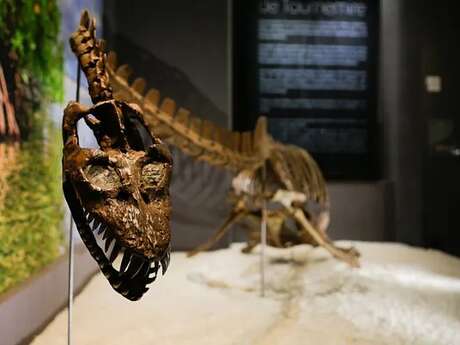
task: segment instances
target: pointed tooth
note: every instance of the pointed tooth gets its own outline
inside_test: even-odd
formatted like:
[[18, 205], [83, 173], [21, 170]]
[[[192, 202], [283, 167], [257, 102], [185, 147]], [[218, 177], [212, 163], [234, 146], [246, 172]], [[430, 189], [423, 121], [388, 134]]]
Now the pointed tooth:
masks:
[[118, 255], [121, 249], [121, 246], [117, 243], [116, 242], [112, 250], [109, 260], [112, 264]]
[[162, 274], [164, 275], [166, 272], [169, 266], [170, 260], [170, 249], [169, 247], [163, 256], [160, 260], [162, 268]]
[[131, 262], [128, 269], [125, 273], [129, 278], [134, 278], [140, 270], [142, 267], [144, 263], [144, 260], [135, 255], [133, 255], [131, 259]]
[[95, 233], [97, 233], [99, 229], [99, 226], [93, 226], [92, 232], [93, 231]]
[[[155, 261], [153, 266], [149, 268], [147, 278], [147, 284], [149, 284], [155, 281], [158, 275], [159, 264], [158, 261]], [[153, 276], [149, 276], [152, 274], [153, 272]]]
[[166, 257], [161, 260], [162, 271], [162, 275], [166, 275], [165, 274], [167, 270], [168, 266], [167, 258]]
[[98, 235], [100, 235], [105, 231], [107, 230], [107, 226], [103, 224], [102, 224], [99, 229], [98, 231]]
[[136, 274], [136, 275], [144, 278], [148, 275], [149, 269], [149, 262], [144, 260], [140, 268]]
[[109, 231], [105, 231], [102, 239], [104, 240], [108, 238], [110, 236], [110, 232]]
[[125, 297], [130, 300], [133, 301], [139, 300], [142, 296], [142, 294], [137, 293], [139, 292], [133, 293], [135, 292], [130, 291], [130, 293], [126, 296]]
[[119, 276], [120, 277], [120, 281], [118, 285], [117, 283], [116, 291], [121, 294], [122, 294], [122, 291], [129, 289], [128, 284], [130, 283], [125, 279], [123, 279], [123, 278]]
[[144, 260], [140, 259], [142, 261], [138, 264], [138, 268], [130, 277], [132, 278], [140, 276], [140, 277], [144, 277], [145, 275], [145, 267], [148, 273], [148, 262]]
[[139, 273], [142, 277], [147, 278], [148, 278], [150, 266], [150, 262], [148, 261], [144, 261], [142, 268]]
[[156, 275], [154, 276], [146, 279], [146, 283], [147, 285], [152, 283], [156, 280], [157, 276]]
[[152, 273], [154, 273], [156, 277], [159, 267], [159, 262], [157, 261], [155, 261], [153, 266], [151, 266], [149, 270], [149, 274]]
[[166, 262], [169, 268], [170, 260], [170, 250], [168, 250], [166, 257]]
[[96, 231], [99, 227], [101, 225], [101, 221], [97, 220], [99, 219], [94, 219], [93, 226], [93, 231]]
[[94, 216], [93, 216], [90, 214], [88, 214], [87, 219], [88, 225], [90, 223], [95, 219]]
[[106, 271], [102, 272], [107, 279], [108, 280], [110, 280], [112, 277], [112, 275], [110, 271]]
[[105, 252], [108, 252], [108, 250], [110, 246], [114, 240], [114, 238], [110, 236], [110, 237], [107, 238], [105, 245]]
[[127, 251], [125, 251], [123, 255], [122, 261], [120, 267], [120, 273], [124, 273], [126, 270], [131, 259], [132, 254]]
[[121, 281], [122, 281], [117, 290], [119, 293], [125, 296], [129, 291], [129, 288], [127, 282], [125, 280], [121, 279]]
[[119, 279], [117, 280], [112, 283], [111, 283], [114, 288], [117, 289], [120, 287], [123, 282], [121, 279]]

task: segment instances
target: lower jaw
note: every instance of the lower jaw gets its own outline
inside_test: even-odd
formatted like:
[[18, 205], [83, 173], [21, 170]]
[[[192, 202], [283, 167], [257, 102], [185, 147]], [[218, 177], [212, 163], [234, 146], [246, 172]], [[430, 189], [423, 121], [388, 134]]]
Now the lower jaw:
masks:
[[[114, 290], [130, 300], [139, 300], [148, 289], [148, 285], [156, 280], [160, 266], [164, 275], [169, 264], [169, 249], [165, 251], [164, 255], [159, 259], [149, 259], [124, 247], [115, 237], [109, 228], [96, 219], [88, 212], [81, 205], [72, 186], [68, 184], [64, 183], [64, 193], [81, 237], [91, 255], [97, 263], [101, 271], [107, 279]], [[100, 235], [105, 243], [104, 247], [105, 251], [98, 245], [96, 235]], [[121, 256], [121, 262], [118, 270], [113, 266], [117, 256]]]

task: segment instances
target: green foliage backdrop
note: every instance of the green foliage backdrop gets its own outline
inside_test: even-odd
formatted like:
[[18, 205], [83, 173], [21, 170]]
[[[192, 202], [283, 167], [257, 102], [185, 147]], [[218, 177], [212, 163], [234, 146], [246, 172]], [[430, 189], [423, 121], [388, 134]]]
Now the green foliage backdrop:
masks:
[[6, 165], [13, 172], [4, 174], [6, 181], [0, 202], [0, 294], [23, 281], [57, 258], [62, 253], [62, 240], [63, 198], [61, 192], [61, 151], [60, 132], [47, 116], [45, 111], [50, 101], [63, 101], [63, 46], [59, 40], [60, 16], [57, 0], [0, 0], [0, 61], [5, 70], [11, 98], [15, 100], [16, 116], [20, 126], [23, 140], [20, 144], [2, 143], [0, 137], [0, 145], [17, 150], [13, 161]]
[[[62, 204], [60, 165], [61, 147], [60, 132], [49, 122], [44, 131], [40, 130], [35, 131], [29, 140], [21, 145], [14, 171], [8, 178], [9, 189], [0, 212], [0, 294], [24, 280], [57, 258], [62, 250], [62, 219], [63, 215]], [[43, 133], [47, 134], [47, 140], [44, 140]], [[44, 122], [44, 116], [40, 115], [41, 119]]]
[[60, 24], [60, 14], [57, 0], [0, 0], [0, 40], [5, 44], [11, 58], [17, 61], [17, 70], [26, 84], [32, 78], [38, 80], [42, 95], [54, 101], [63, 101], [63, 52], [62, 45], [58, 40]]

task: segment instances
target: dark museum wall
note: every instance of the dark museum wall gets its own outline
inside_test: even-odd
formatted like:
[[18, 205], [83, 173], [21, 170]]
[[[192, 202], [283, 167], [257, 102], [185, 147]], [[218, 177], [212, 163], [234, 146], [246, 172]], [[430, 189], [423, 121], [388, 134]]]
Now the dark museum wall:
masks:
[[[460, 72], [458, 65], [460, 50], [458, 42], [460, 26], [455, 15], [456, 2], [449, 0], [442, 2], [442, 6], [427, 0], [383, 0], [381, 7], [381, 52], [380, 119], [383, 130], [384, 176], [391, 184], [391, 198], [387, 208], [391, 211], [388, 218], [392, 231], [388, 235], [391, 240], [443, 250], [456, 255], [460, 255], [460, 241], [458, 216], [460, 202], [459, 197], [460, 193], [458, 179], [460, 167], [458, 156], [458, 108], [457, 101], [460, 90], [458, 83]], [[429, 89], [430, 79], [436, 82]]]
[[[345, 238], [349, 239], [399, 241], [421, 245], [427, 245], [423, 216], [425, 212], [423, 168], [426, 164], [427, 132], [427, 115], [421, 113], [420, 102], [425, 96], [421, 52], [429, 37], [420, 35], [424, 23], [429, 22], [434, 5], [426, 1], [404, 0], [384, 0], [380, 2], [379, 83], [378, 108], [380, 129], [382, 136], [382, 179], [377, 181], [350, 181], [329, 183], [332, 207], [331, 224], [331, 236], [336, 239]], [[196, 2], [170, 2], [166, 1], [104, 2], [104, 33], [110, 45], [133, 65], [137, 75], [147, 76], [150, 85], [158, 88], [182, 105], [191, 109], [198, 115], [224, 126], [230, 127], [229, 76], [229, 24], [231, 17], [228, 1], [202, 0]], [[228, 175], [200, 164], [194, 164], [179, 155], [177, 159], [176, 173], [179, 177], [173, 185], [176, 211], [173, 220], [176, 248], [186, 248], [206, 238], [222, 220], [227, 211], [224, 194], [228, 185]], [[431, 29], [437, 27], [434, 20]]]
[[116, 42], [117, 51], [123, 49], [122, 44], [128, 41], [137, 46], [142, 47], [158, 59], [178, 69], [182, 73], [188, 77], [196, 89], [202, 92], [217, 109], [212, 109], [213, 113], [200, 115], [206, 117], [222, 126], [228, 126], [227, 113], [228, 107], [227, 54], [227, 8], [224, 1], [201, 0], [196, 2], [190, 1], [173, 2], [169, 1], [136, 1], [132, 2], [118, 1], [104, 2], [105, 18], [105, 36], [109, 42]]
[[[128, 63], [133, 67], [136, 77], [141, 76], [146, 79], [149, 86], [159, 89], [163, 96], [173, 98], [179, 106], [192, 110], [194, 114], [227, 128], [230, 127], [228, 83], [228, 13], [225, 1], [201, 0], [197, 2], [183, 1], [178, 2], [162, 1], [138, 1], [132, 2], [116, 1], [104, 2], [104, 35], [110, 47], [117, 51], [120, 63]], [[173, 209], [172, 217], [173, 237], [173, 248], [178, 249], [188, 249], [205, 241], [221, 224], [229, 211], [226, 201], [227, 191], [230, 185], [230, 177], [225, 171], [211, 167], [206, 164], [194, 161], [174, 150], [174, 169], [171, 190]]]
[[460, 47], [458, 43], [460, 28], [455, 9], [458, 2], [451, 0], [443, 1], [442, 6], [424, 0], [422, 1], [406, 1], [402, 10], [405, 27], [403, 46], [405, 54], [404, 64], [408, 66], [404, 83], [405, 88], [401, 104], [407, 116], [407, 125], [420, 135], [412, 140], [412, 154], [417, 158], [418, 178], [419, 187], [417, 196], [419, 201], [417, 218], [421, 224], [421, 231], [403, 234], [411, 237], [416, 233], [421, 234], [417, 239], [422, 245], [442, 250], [460, 256], [459, 212], [460, 208], [460, 185], [457, 180], [460, 173], [459, 144], [458, 96], [460, 92], [459, 82], [460, 70], [457, 65], [460, 58]]
[[420, 210], [419, 199], [416, 194], [420, 187], [420, 177], [416, 168], [417, 158], [412, 153], [415, 147], [414, 142], [420, 133], [416, 133], [411, 128], [410, 116], [414, 113], [404, 107], [409, 106], [401, 101], [405, 99], [403, 95], [406, 75], [403, 71], [407, 71], [408, 66], [404, 66], [403, 43], [404, 39], [403, 32], [407, 32], [407, 22], [403, 24], [403, 5], [401, 1], [395, 0], [387, 0], [381, 2], [380, 35], [380, 75], [379, 120], [382, 131], [383, 176], [389, 183], [388, 191], [390, 195], [386, 204], [388, 228], [387, 239], [405, 241], [415, 243], [419, 241], [420, 227], [419, 214]]
[[419, 65], [420, 58], [417, 53], [417, 45], [420, 40], [418, 27], [416, 23], [417, 18], [420, 14], [420, 1], [407, 0], [403, 2], [395, 0], [382, 1], [381, 26], [381, 119], [383, 126], [384, 140], [383, 144], [384, 162], [384, 175], [392, 183], [393, 219], [394, 228], [391, 234], [391, 239], [416, 245], [422, 245], [422, 174], [425, 125], [418, 112], [417, 105], [420, 99], [423, 83], [423, 78], [420, 74]]

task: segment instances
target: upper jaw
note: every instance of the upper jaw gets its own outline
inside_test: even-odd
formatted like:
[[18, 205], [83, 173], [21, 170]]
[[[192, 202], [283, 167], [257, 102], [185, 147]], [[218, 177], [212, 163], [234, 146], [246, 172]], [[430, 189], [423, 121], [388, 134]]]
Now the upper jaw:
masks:
[[141, 231], [144, 236], [136, 236], [136, 234], [131, 233], [128, 240], [123, 230], [106, 223], [101, 217], [94, 213], [86, 211], [85, 218], [95, 237], [102, 238], [105, 253], [108, 260], [113, 263], [118, 256], [123, 256], [124, 261], [120, 268], [120, 273], [122, 273], [127, 269], [129, 261], [129, 256], [134, 256], [148, 262], [158, 262], [161, 264], [163, 271], [166, 271], [169, 260], [170, 245], [168, 240], [167, 245], [153, 245], [145, 235], [145, 232]]
[[127, 298], [131, 300], [138, 300], [148, 289], [148, 285], [156, 280], [160, 267], [164, 276], [169, 265], [170, 257], [170, 247], [163, 251], [160, 257], [148, 257], [127, 246], [116, 236], [114, 231], [101, 220], [96, 218], [92, 213], [86, 211], [85, 215], [86, 221], [93, 233], [92, 235], [96, 242], [96, 238], [102, 238], [104, 255], [103, 261], [112, 267], [112, 273], [106, 276], [113, 288]]

